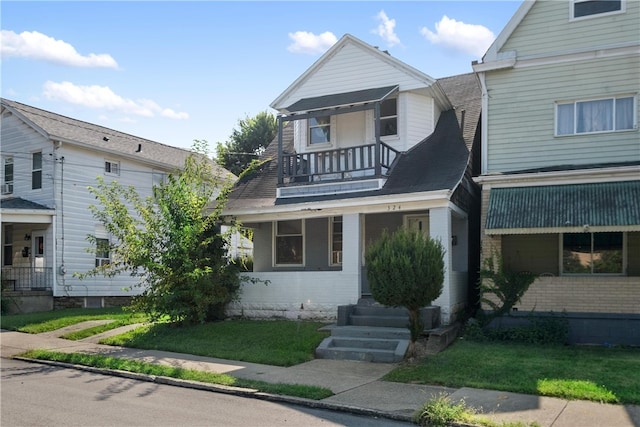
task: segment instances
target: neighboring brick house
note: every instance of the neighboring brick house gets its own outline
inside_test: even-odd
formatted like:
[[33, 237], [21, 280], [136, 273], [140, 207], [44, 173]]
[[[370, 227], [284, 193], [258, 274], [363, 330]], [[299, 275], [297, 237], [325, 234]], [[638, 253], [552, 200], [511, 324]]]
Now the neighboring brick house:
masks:
[[[96, 200], [86, 187], [96, 184], [96, 176], [103, 176], [108, 182], [114, 180], [125, 186], [133, 185], [141, 196], [151, 195], [152, 185], [160, 182], [166, 175], [181, 168], [190, 151], [148, 140], [2, 98], [1, 103], [2, 195], [0, 200], [2, 247], [2, 280], [3, 292], [10, 292], [15, 300], [29, 300], [31, 309], [44, 310], [54, 306], [93, 307], [124, 304], [131, 295], [141, 292], [141, 288], [131, 288], [139, 279], [125, 275], [110, 277], [95, 277], [83, 280], [74, 277], [73, 272], [85, 272], [99, 264], [109, 261], [109, 252], [90, 253], [86, 250], [90, 243], [85, 238], [90, 234], [108, 241], [110, 237], [103, 227], [92, 215], [87, 207]], [[215, 165], [219, 174], [232, 176], [228, 171]]]
[[601, 343], [640, 344], [640, 135], [638, 130], [640, 78], [640, 1], [621, 1], [574, 0], [570, 1], [525, 1], [479, 63], [473, 63], [483, 89], [482, 146], [482, 173], [476, 180], [482, 187], [482, 259], [488, 258], [495, 249], [501, 255], [507, 268], [541, 274], [516, 307], [519, 313], [565, 313], [570, 320], [570, 341], [580, 343]]
[[393, 231], [402, 225], [421, 230], [430, 237], [440, 239], [446, 250], [444, 291], [434, 304], [440, 307], [443, 323], [455, 322], [467, 306], [475, 281], [478, 226], [479, 190], [472, 180], [472, 154], [480, 117], [480, 87], [473, 73], [437, 80], [350, 35], [345, 35], [280, 95], [270, 106], [278, 111], [279, 133], [261, 157], [262, 166], [241, 176], [230, 196], [225, 212], [253, 231], [254, 265], [253, 277], [269, 281], [268, 285], [252, 284], [244, 287], [240, 301], [232, 306], [231, 313], [253, 317], [315, 318], [336, 319], [338, 307], [370, 298], [364, 258], [367, 245], [386, 229]]

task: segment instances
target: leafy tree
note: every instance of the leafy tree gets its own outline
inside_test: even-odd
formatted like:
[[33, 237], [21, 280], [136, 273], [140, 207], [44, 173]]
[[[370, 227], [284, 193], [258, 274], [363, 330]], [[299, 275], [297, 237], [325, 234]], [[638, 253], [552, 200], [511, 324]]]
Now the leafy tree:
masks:
[[442, 293], [445, 267], [444, 262], [444, 255], [445, 251], [440, 241], [425, 237], [422, 232], [401, 228], [392, 234], [384, 230], [382, 236], [376, 241], [369, 245], [365, 256], [367, 276], [373, 298], [378, 302], [385, 305], [395, 307], [405, 307], [409, 314], [409, 328], [411, 332], [411, 343], [407, 354], [414, 355], [415, 343], [423, 331], [423, 324], [420, 314], [421, 308], [431, 303]]
[[[183, 169], [168, 176], [166, 181], [154, 187], [152, 196], [144, 198], [137, 193], [134, 187], [125, 187], [114, 181], [108, 184], [101, 176], [97, 180], [97, 186], [88, 188], [98, 203], [89, 207], [95, 218], [101, 222], [113, 238], [109, 246], [110, 262], [78, 276], [82, 278], [102, 274], [109, 276], [126, 273], [139, 278], [138, 286], [145, 288], [141, 294], [133, 298], [132, 309], [145, 312], [155, 319], [167, 316], [174, 322], [194, 323], [220, 319], [224, 314], [224, 307], [239, 295], [240, 281], [234, 264], [228, 260], [225, 249], [231, 230], [223, 234], [219, 226], [219, 218], [231, 185], [215, 175], [210, 159], [206, 155], [206, 141], [196, 141]], [[87, 236], [95, 250], [102, 251], [95, 236]], [[215, 198], [216, 204], [211, 211], [205, 210]]]
[[504, 263], [502, 257], [498, 254], [494, 252], [487, 258], [483, 262], [483, 266], [480, 271], [480, 284], [479, 286], [481, 302], [490, 307], [492, 312], [478, 317], [482, 324], [486, 326], [494, 319], [510, 313], [514, 305], [518, 303], [529, 288], [539, 275], [531, 272], [523, 271], [514, 271], [504, 267]]
[[236, 175], [240, 175], [257, 157], [257, 155], [261, 154], [277, 134], [277, 122], [274, 115], [266, 111], [264, 111], [251, 118], [247, 117], [238, 121], [239, 130], [235, 127], [230, 138], [225, 144], [218, 142], [216, 149], [217, 153], [217, 162]]

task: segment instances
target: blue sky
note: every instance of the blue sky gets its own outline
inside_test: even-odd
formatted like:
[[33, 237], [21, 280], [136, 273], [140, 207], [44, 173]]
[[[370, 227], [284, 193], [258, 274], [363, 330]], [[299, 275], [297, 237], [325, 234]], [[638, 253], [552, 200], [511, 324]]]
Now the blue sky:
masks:
[[479, 59], [516, 11], [523, 0], [481, 1], [282, 1], [278, 2], [256, 1], [133, 2], [125, 1], [95, 2], [5, 1], [1, 5], [1, 96], [16, 101], [174, 146], [190, 148], [194, 139], [208, 140], [211, 147], [228, 139], [239, 120], [266, 111], [276, 113], [268, 105], [309, 67], [336, 41], [346, 33], [389, 52], [393, 56], [435, 78], [471, 72], [471, 61]]

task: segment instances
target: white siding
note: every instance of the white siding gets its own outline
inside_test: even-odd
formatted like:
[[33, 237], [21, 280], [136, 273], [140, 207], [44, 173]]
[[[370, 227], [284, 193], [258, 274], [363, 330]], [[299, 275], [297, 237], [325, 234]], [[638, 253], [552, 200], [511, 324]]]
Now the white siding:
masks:
[[[54, 203], [53, 174], [54, 169], [53, 146], [46, 138], [28, 126], [14, 115], [5, 111], [2, 116], [1, 137], [0, 135], [2, 156], [9, 156], [14, 158], [14, 183], [13, 194], [7, 196], [20, 197], [52, 208]], [[32, 152], [42, 151], [42, 189], [32, 190]]]
[[[67, 274], [58, 276], [58, 287], [56, 295], [82, 296], [125, 296], [139, 293], [142, 289], [134, 288], [130, 293], [123, 288], [132, 287], [138, 280], [125, 274], [109, 278], [98, 276], [82, 280], [72, 277], [75, 272], [84, 273], [95, 266], [95, 254], [86, 251], [90, 244], [86, 239], [88, 234], [93, 234], [98, 223], [89, 210], [89, 205], [97, 202], [88, 190], [88, 186], [96, 186], [96, 176], [103, 175], [107, 181], [116, 180], [124, 186], [134, 186], [140, 195], [146, 196], [151, 194], [153, 172], [160, 170], [113, 155], [105, 155], [101, 153], [63, 144], [57, 155], [64, 158], [64, 167], [58, 164], [56, 179], [59, 185], [57, 191], [57, 229], [58, 233], [57, 246], [57, 258], [59, 264], [65, 263]], [[113, 176], [104, 174], [105, 160], [120, 161], [120, 176]]]
[[[555, 113], [555, 101], [576, 100], [625, 94], [639, 94], [638, 56], [605, 59], [597, 59], [581, 62], [522, 68], [487, 73], [486, 81], [489, 95], [487, 172], [501, 172], [570, 164], [576, 165], [636, 161], [640, 160], [640, 138], [638, 130], [574, 136], [554, 137]], [[640, 109], [636, 105], [636, 115]]]
[[425, 83], [417, 79], [366, 51], [352, 44], [347, 44], [319, 68], [315, 73], [311, 75], [286, 98], [279, 104], [285, 107], [301, 99], [320, 96], [395, 85], [400, 85], [401, 92], [425, 87]]
[[640, 2], [636, 0], [626, 0], [626, 13], [601, 16], [595, 16], [590, 18], [570, 21], [571, 1], [552, 1], [545, 0], [536, 2], [500, 51], [516, 50], [519, 57], [544, 54], [551, 52], [564, 52], [588, 49], [598, 46], [613, 45], [628, 42], [637, 42], [640, 37], [639, 23], [640, 19]]
[[412, 93], [401, 94], [399, 110], [401, 139], [403, 140], [403, 146], [399, 148], [404, 151], [411, 148], [431, 134], [434, 130], [437, 121], [434, 109], [435, 102], [432, 98]]

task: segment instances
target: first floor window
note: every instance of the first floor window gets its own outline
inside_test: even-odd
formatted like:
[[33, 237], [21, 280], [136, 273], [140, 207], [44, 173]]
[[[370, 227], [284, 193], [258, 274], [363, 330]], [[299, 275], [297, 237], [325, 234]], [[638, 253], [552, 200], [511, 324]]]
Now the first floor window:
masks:
[[96, 238], [96, 251], [95, 266], [99, 267], [110, 263], [110, 250], [109, 245], [110, 247], [109, 239], [103, 238]]
[[304, 224], [302, 219], [278, 221], [275, 224], [276, 229], [275, 236], [275, 265], [303, 265]]
[[330, 218], [330, 246], [331, 250], [330, 259], [330, 265], [342, 265], [343, 237], [342, 238], [343, 231], [343, 227], [342, 216], [335, 216]]
[[42, 189], [42, 152], [36, 152], [32, 154], [32, 189]]
[[13, 225], [6, 225], [4, 229], [3, 248], [3, 266], [11, 266], [13, 263]]
[[634, 118], [635, 97], [631, 96], [610, 98], [585, 101], [578, 101], [567, 103], [558, 103], [556, 106], [556, 136], [568, 135], [602, 132], [608, 132], [628, 130], [634, 129], [636, 125]]
[[606, 233], [565, 233], [562, 237], [562, 265], [564, 274], [623, 274], [623, 233], [619, 232], [608, 232]]
[[331, 127], [330, 122], [331, 116], [318, 116], [309, 118], [309, 145], [317, 144], [330, 143], [331, 141], [331, 137], [330, 133]]

